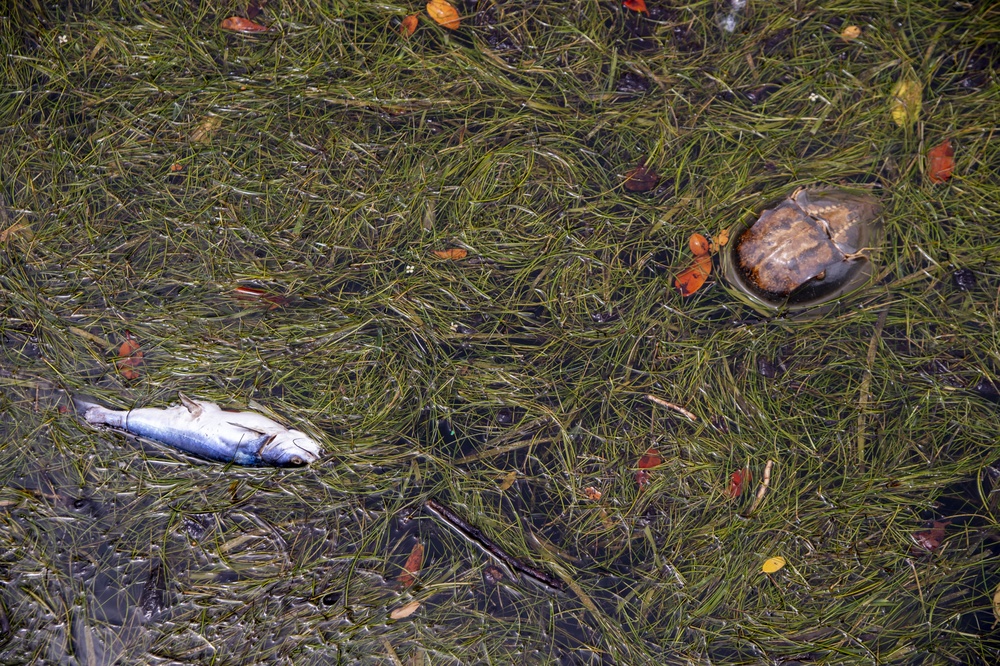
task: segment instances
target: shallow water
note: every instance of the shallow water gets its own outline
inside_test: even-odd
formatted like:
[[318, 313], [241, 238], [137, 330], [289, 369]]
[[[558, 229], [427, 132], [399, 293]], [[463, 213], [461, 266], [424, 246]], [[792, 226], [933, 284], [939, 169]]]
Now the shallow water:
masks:
[[[394, 26], [412, 7], [342, 3], [268, 3], [259, 19], [275, 30], [249, 38], [219, 31], [221, 17], [248, 9], [184, 3], [72, 3], [13, 10], [2, 26], [5, 91], [0, 106], [0, 426], [0, 662], [68, 664], [277, 663], [532, 663], [588, 664], [997, 663], [1000, 651], [992, 626], [997, 557], [997, 285], [997, 13], [987, 4], [747, 4], [724, 35], [718, 13], [736, 7], [649, 5], [646, 17], [611, 3], [461, 3], [464, 27], [452, 35], [426, 21], [404, 42]], [[690, 261], [686, 238], [695, 231], [713, 236], [802, 184], [869, 185], [884, 204], [887, 240], [875, 284], [818, 319], [767, 320], [713, 278], [691, 299], [677, 295], [672, 280]], [[164, 447], [87, 427], [73, 413], [65, 392], [84, 392], [117, 407], [167, 405], [178, 393], [260, 411], [319, 437], [328, 453], [308, 470], [249, 469], [206, 463]], [[445, 502], [509, 554], [565, 583], [561, 593], [516, 576], [421, 508], [430, 496]], [[898, 128], [889, 117], [887, 92], [911, 70], [926, 86], [919, 123]], [[948, 184], [928, 183], [922, 155], [945, 136], [956, 140], [958, 165]], [[625, 175], [642, 162], [660, 175], [648, 192], [624, 189]], [[132, 334], [145, 354], [131, 380], [116, 355]], [[934, 553], [914, 548], [930, 520], [950, 521]], [[417, 542], [426, 550], [412, 587], [399, 579]], [[731, 474], [746, 467], [754, 479], [738, 497], [729, 497]], [[768, 577], [760, 563], [777, 554], [790, 564]], [[850, 43], [838, 35], [854, 22], [863, 35]], [[421, 606], [406, 618], [391, 616], [413, 600]], [[661, 464], [638, 470], [651, 448]]]

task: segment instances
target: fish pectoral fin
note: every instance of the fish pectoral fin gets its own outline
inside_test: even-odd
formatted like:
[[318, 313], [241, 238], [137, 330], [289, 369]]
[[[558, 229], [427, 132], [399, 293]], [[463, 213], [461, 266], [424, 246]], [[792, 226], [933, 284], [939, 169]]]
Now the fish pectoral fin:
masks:
[[188, 410], [192, 417], [196, 419], [200, 417], [204, 409], [195, 401], [189, 398], [182, 393], [178, 392], [178, 394], [181, 404]]
[[262, 441], [260, 445], [257, 450], [257, 456], [261, 455], [264, 449], [274, 440], [277, 435], [271, 435]]
[[[227, 424], [232, 426], [246, 431], [257, 435], [264, 436], [268, 434], [267, 432], [243, 425], [243, 424], [232, 422], [227, 422]], [[271, 434], [271, 438], [275, 437]]]

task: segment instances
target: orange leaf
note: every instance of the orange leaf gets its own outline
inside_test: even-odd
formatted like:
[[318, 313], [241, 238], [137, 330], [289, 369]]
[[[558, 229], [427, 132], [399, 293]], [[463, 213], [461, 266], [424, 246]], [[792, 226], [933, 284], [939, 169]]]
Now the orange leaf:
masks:
[[460, 19], [457, 10], [446, 0], [430, 0], [426, 6], [427, 11], [429, 15], [435, 22], [444, 27], [451, 30], [457, 30], [460, 26]]
[[415, 575], [419, 572], [422, 565], [424, 553], [424, 546], [418, 541], [413, 547], [404, 566], [404, 570], [398, 578], [399, 583], [404, 587], [410, 587], [415, 581]]
[[464, 259], [468, 254], [467, 250], [460, 248], [451, 248], [444, 250], [438, 250], [432, 251], [436, 256], [443, 259], [458, 260]]
[[654, 189], [659, 179], [659, 175], [645, 165], [644, 159], [635, 167], [627, 172], [625, 177], [624, 186], [626, 190], [634, 192], [644, 192]]
[[584, 489], [584, 493], [587, 498], [593, 501], [599, 500], [602, 496], [602, 492], [592, 486]]
[[662, 462], [662, 458], [656, 449], [651, 447], [648, 451], [639, 458], [638, 465], [639, 469], [647, 469], [659, 466]]
[[220, 24], [221, 29], [230, 31], [247, 33], [266, 32], [268, 28], [245, 18], [233, 16], [223, 20]]
[[130, 332], [125, 331], [125, 339], [118, 351], [118, 358], [116, 361], [116, 365], [123, 378], [130, 380], [134, 380], [140, 377], [138, 366], [142, 363], [144, 356], [138, 341]]
[[712, 267], [712, 262], [710, 256], [706, 254], [696, 257], [694, 264], [689, 268], [679, 274], [675, 280], [675, 286], [680, 292], [683, 297], [687, 297], [691, 295], [701, 288], [711, 273]]
[[631, 10], [648, 15], [648, 11], [646, 5], [645, 0], [624, 0], [623, 6]]
[[709, 253], [709, 244], [707, 239], [702, 234], [695, 233], [690, 236], [689, 241], [689, 247], [694, 255], [699, 256]]
[[951, 141], [947, 139], [930, 150], [927, 155], [928, 163], [928, 176], [931, 182], [937, 184], [943, 183], [950, 178], [953, 172], [955, 164], [954, 157], [954, 150]]
[[411, 14], [402, 19], [399, 29], [400, 34], [405, 38], [407, 38], [415, 32], [418, 26], [418, 16], [415, 14]]
[[731, 475], [729, 485], [725, 493], [728, 498], [733, 499], [740, 496], [745, 486], [751, 481], [752, 476], [748, 467], [734, 471]]

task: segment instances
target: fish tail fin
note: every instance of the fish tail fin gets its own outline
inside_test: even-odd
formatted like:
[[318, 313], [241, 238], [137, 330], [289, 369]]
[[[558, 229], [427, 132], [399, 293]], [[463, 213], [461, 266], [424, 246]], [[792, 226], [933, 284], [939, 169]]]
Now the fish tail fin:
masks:
[[78, 413], [84, 415], [89, 410], [96, 407], [105, 407], [90, 396], [79, 394], [69, 394]]

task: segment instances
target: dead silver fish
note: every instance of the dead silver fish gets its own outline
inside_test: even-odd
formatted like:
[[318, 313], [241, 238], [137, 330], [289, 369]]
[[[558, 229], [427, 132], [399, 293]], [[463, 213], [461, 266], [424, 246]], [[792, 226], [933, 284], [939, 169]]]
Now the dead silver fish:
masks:
[[320, 444], [301, 431], [290, 429], [263, 415], [254, 412], [224, 410], [215, 403], [191, 399], [179, 393], [180, 403], [167, 408], [144, 408], [128, 410], [113, 410], [80, 397], [75, 397], [74, 402], [86, 421], [92, 425], [105, 426], [169, 445], [181, 450], [210, 460], [248, 466], [294, 467], [307, 465], [317, 460], [321, 452]]

